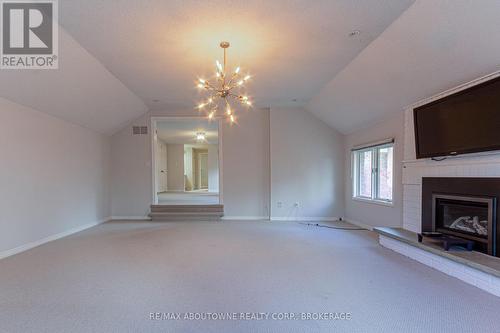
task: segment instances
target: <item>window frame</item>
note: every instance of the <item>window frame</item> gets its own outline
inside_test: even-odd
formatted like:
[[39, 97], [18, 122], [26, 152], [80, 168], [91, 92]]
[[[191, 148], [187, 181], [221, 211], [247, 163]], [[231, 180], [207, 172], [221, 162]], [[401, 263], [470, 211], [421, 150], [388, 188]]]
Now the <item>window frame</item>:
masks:
[[[352, 199], [355, 200], [391, 206], [393, 206], [394, 194], [394, 142], [386, 142], [388, 143], [379, 144], [358, 149], [351, 151], [351, 168], [352, 172], [351, 176], [352, 180]], [[380, 184], [379, 177], [380, 179], [380, 163], [379, 159], [380, 155], [380, 150], [388, 147], [392, 148], [392, 168], [391, 173], [393, 186], [391, 192], [391, 199], [387, 199], [378, 197]], [[369, 197], [360, 195], [360, 161], [361, 163], [360, 155], [368, 151], [371, 152], [371, 196]]]

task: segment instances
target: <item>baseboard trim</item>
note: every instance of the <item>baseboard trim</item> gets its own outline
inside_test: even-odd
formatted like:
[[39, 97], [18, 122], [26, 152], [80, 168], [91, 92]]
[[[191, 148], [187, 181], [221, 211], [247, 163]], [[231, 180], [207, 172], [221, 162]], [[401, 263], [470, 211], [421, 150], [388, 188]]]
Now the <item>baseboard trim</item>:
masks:
[[317, 222], [324, 221], [338, 221], [340, 217], [271, 217], [271, 221], [299, 221], [308, 222], [308, 221], [312, 222], [319, 221]]
[[269, 221], [269, 216], [224, 216], [220, 219], [223, 220], [264, 220]]
[[343, 222], [344, 220], [346, 222], [367, 230], [373, 231], [374, 226], [371, 226], [358, 221], [347, 219], [349, 218], [343, 218]]
[[0, 252], [0, 260], [29, 250], [42, 245], [68, 236], [82, 231], [101, 224], [110, 220], [110, 218], [106, 218], [96, 222], [76, 227], [66, 231], [46, 237], [42, 239], [19, 246], [12, 249], [7, 250]]
[[146, 220], [151, 220], [151, 217], [147, 216], [112, 216], [111, 215], [110, 220]]

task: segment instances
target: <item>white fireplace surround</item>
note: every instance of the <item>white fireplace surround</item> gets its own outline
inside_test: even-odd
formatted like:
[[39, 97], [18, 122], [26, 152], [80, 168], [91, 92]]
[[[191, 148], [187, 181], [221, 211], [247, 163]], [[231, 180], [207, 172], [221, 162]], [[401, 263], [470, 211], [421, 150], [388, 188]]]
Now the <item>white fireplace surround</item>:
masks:
[[486, 81], [500, 76], [500, 71], [499, 71], [462, 85], [416, 103], [406, 108], [405, 112], [404, 145], [404, 159], [402, 164], [403, 172], [403, 228], [415, 232], [421, 232], [421, 213], [422, 177], [500, 177], [500, 151], [461, 155], [448, 158], [442, 161], [434, 161], [430, 159], [426, 159], [416, 160], [413, 115], [413, 109], [417, 107]]
[[[487, 152], [449, 157], [441, 161], [436, 161], [429, 159], [416, 160], [413, 114], [413, 109], [417, 107], [470, 87], [500, 76], [499, 71], [462, 85], [416, 103], [407, 107], [405, 111], [404, 136], [404, 156], [402, 164], [403, 172], [402, 180], [403, 184], [403, 228], [417, 233], [421, 232], [422, 204], [422, 177], [500, 177], [500, 151]], [[466, 282], [497, 296], [500, 296], [500, 278], [439, 256], [400, 241], [379, 234], [379, 241], [381, 245]]]

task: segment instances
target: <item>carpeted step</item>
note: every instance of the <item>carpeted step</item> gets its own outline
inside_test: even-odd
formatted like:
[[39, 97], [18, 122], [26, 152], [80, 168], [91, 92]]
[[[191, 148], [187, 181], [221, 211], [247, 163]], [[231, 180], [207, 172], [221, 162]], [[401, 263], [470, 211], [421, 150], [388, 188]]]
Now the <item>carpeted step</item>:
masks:
[[149, 214], [153, 221], [197, 220], [195, 221], [208, 220], [219, 220], [224, 214], [224, 209], [223, 205], [151, 205], [151, 213]]

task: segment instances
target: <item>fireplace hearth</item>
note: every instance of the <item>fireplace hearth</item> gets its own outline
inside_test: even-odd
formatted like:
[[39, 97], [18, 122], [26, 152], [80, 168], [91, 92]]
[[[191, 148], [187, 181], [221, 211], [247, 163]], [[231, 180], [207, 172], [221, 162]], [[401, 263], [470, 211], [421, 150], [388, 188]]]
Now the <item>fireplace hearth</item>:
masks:
[[474, 241], [474, 250], [494, 256], [500, 256], [496, 249], [499, 241], [497, 209], [498, 203], [497, 198], [500, 198], [500, 179], [494, 178], [423, 178], [422, 189], [422, 232], [436, 232], [468, 240]]

